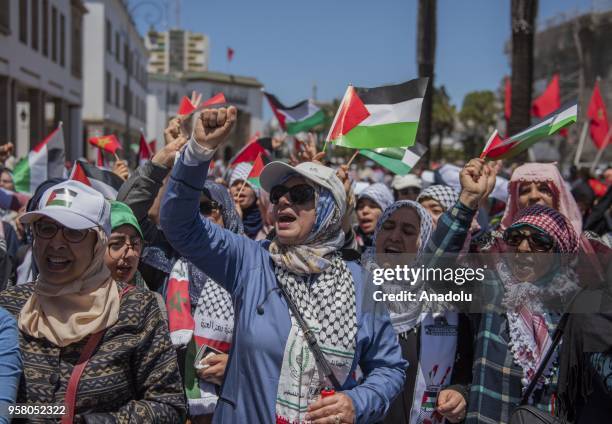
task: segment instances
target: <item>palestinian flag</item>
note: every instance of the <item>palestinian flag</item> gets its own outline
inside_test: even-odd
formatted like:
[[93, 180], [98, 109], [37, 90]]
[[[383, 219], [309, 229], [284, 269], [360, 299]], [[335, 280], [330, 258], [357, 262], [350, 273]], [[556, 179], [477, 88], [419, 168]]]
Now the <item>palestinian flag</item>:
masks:
[[67, 188], [60, 188], [53, 191], [47, 200], [45, 206], [61, 206], [70, 208], [73, 202], [77, 196], [77, 192], [74, 191]]
[[73, 166], [69, 179], [72, 180], [78, 181], [86, 185], [91, 187], [92, 185], [83, 168], [77, 160]]
[[27, 205], [28, 201], [30, 198], [29, 196], [21, 193], [17, 193], [0, 187], [0, 209], [18, 211], [24, 206]]
[[260, 154], [267, 157], [272, 151], [272, 140], [270, 137], [254, 138], [236, 154], [229, 162], [229, 166], [232, 167], [242, 162], [254, 162]]
[[349, 86], [344, 97], [330, 129], [327, 140], [332, 141], [339, 146], [358, 149], [372, 149], [384, 147], [409, 147], [414, 145], [416, 137], [423, 99], [428, 83], [428, 78], [420, 78], [399, 84], [372, 88], [362, 88]]
[[576, 122], [577, 118], [577, 104], [570, 107], [553, 115], [541, 122], [505, 140], [500, 137], [496, 130], [488, 141], [480, 157], [493, 160], [508, 159], [513, 157], [527, 149], [537, 142], [551, 136], [560, 130]]
[[272, 110], [278, 120], [280, 125], [287, 133], [292, 135], [300, 132], [307, 131], [314, 127], [323, 123], [325, 118], [323, 111], [319, 108], [310, 100], [304, 100], [292, 106], [284, 106], [274, 95], [264, 92]]
[[75, 163], [75, 167], [80, 166], [82, 169], [85, 176], [90, 182], [91, 187], [103, 194], [106, 199], [115, 200], [118, 192], [124, 181], [117, 175], [111, 171], [99, 168], [82, 160], [77, 160]]
[[149, 160], [153, 159], [153, 153], [150, 148], [150, 146], [147, 142], [142, 131], [141, 133], [139, 144], [139, 150], [138, 154], [139, 166], [141, 166]]
[[15, 167], [13, 174], [13, 178], [16, 191], [21, 192], [33, 193], [38, 186], [47, 179], [64, 176], [65, 162], [64, 139], [63, 129], [61, 123], [57, 129], [47, 136], [47, 138], [39, 144], [24, 158], [19, 161]]
[[98, 137], [93, 137], [89, 139], [89, 143], [112, 154], [116, 154], [116, 151], [122, 149], [121, 144], [117, 137], [113, 134], [109, 135]]
[[214, 105], [224, 104], [227, 103], [226, 99], [223, 93], [222, 92], [215, 95], [206, 101], [202, 104], [202, 107], [206, 107]]
[[395, 174], [400, 175], [405, 175], [411, 172], [415, 165], [426, 152], [427, 148], [417, 142], [415, 145], [409, 148], [401, 148], [397, 147], [391, 148], [378, 148], [373, 150], [361, 149], [359, 150], [360, 154], [369, 158]]
[[258, 188], [262, 189], [260, 182], [260, 177], [265, 165], [264, 163], [261, 152], [257, 157], [250, 172], [249, 173], [247, 178], [247, 182], [251, 185]]
[[196, 106], [193, 105], [190, 100], [186, 95], [182, 99], [177, 112], [178, 115], [188, 115], [192, 113], [196, 110]]

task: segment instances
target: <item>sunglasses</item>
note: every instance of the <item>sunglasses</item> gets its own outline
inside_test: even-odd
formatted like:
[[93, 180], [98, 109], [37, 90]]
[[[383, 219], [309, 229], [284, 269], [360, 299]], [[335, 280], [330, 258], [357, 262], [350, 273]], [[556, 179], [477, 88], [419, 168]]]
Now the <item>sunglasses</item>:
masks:
[[539, 252], [549, 252], [555, 246], [554, 240], [549, 236], [539, 231], [531, 231], [530, 235], [521, 231], [521, 227], [517, 228], [509, 228], [504, 233], [504, 241], [508, 246], [518, 247], [526, 238], [532, 251]]
[[205, 201], [200, 203], [200, 212], [202, 215], [209, 216], [213, 213], [213, 211], [222, 211], [222, 207], [218, 202], [211, 200], [208, 201]]
[[57, 233], [61, 229], [64, 239], [70, 243], [79, 243], [85, 238], [90, 230], [87, 229], [83, 230], [78, 230], [69, 228], [55, 223], [51, 221], [43, 220], [34, 223], [33, 227], [35, 235], [43, 239], [52, 239]]
[[315, 192], [314, 188], [306, 184], [299, 184], [289, 188], [282, 185], [278, 185], [272, 188], [270, 192], [270, 202], [275, 205], [279, 203], [280, 198], [287, 194], [289, 195], [289, 199], [292, 204], [300, 205], [315, 199]]

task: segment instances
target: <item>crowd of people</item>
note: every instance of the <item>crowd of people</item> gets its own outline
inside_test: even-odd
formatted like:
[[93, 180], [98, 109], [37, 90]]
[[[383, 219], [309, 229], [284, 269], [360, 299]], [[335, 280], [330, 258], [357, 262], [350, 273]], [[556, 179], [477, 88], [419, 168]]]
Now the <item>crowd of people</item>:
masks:
[[[381, 168], [366, 171], [366, 165], [333, 164], [311, 139], [296, 156], [267, 163], [256, 183], [250, 177], [253, 164], [244, 161], [221, 173], [210, 174], [217, 149], [227, 140], [236, 121], [237, 109], [222, 107], [172, 119], [165, 132], [165, 145], [151, 160], [130, 171], [123, 162], [114, 168], [125, 181], [113, 200], [80, 181], [58, 178], [41, 183], [21, 212], [3, 211], [0, 233], [0, 421], [9, 423], [8, 405], [62, 405], [62, 423], [411, 423], [511, 423], [523, 411], [535, 411], [568, 423], [604, 423], [612, 414], [612, 167], [602, 175], [608, 191], [595, 194], [587, 176], [576, 173], [565, 180], [556, 164], [528, 163], [516, 166], [474, 158], [457, 170], [457, 184], [450, 184], [434, 170], [395, 176]], [[402, 266], [431, 267], [439, 265], [484, 268], [484, 277], [474, 291], [481, 297], [477, 308], [450, 302], [374, 300], [373, 272]], [[386, 295], [419, 294], [431, 289], [431, 282], [390, 278], [381, 287]], [[52, 417], [32, 414], [14, 417], [12, 422], [44, 422]], [[10, 168], [0, 170], [0, 186], [14, 191]], [[503, 195], [492, 195], [503, 179]]]

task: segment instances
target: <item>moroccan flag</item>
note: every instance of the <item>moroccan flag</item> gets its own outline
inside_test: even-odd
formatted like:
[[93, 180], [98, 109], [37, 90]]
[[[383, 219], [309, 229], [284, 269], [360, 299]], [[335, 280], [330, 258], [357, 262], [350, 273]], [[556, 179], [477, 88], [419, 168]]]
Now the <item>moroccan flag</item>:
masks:
[[115, 154], [117, 150], [122, 149], [121, 144], [118, 139], [114, 134], [110, 134], [112, 135], [107, 135], [99, 137], [93, 137], [89, 139], [89, 143], [112, 154]]
[[264, 137], [262, 138], [254, 138], [229, 161], [229, 166], [232, 167], [242, 162], [254, 162], [260, 154], [265, 157], [269, 156], [272, 151], [272, 139], [269, 137]]
[[504, 115], [507, 122], [508, 122], [511, 116], [511, 95], [512, 91], [511, 86], [511, 82], [510, 77], [506, 77], [505, 79], [504, 96]]
[[188, 115], [195, 111], [197, 107], [193, 105], [190, 100], [186, 95], [182, 99], [177, 112], [178, 115]]
[[152, 150], [151, 152], [150, 147], [145, 138], [143, 133], [141, 132], [139, 144], [139, 151], [138, 155], [139, 161], [139, 166], [141, 166], [148, 161], [152, 159], [153, 155]]
[[97, 150], [97, 160], [96, 162], [98, 167], [106, 168], [107, 166], [106, 161], [104, 157], [103, 150], [99, 148]]
[[360, 149], [360, 154], [369, 158], [397, 175], [405, 175], [411, 172], [415, 165], [426, 152], [427, 148], [417, 142], [415, 145], [409, 148], [379, 148], [372, 150]]
[[547, 116], [560, 108], [561, 104], [559, 82], [559, 75], [555, 73], [550, 83], [542, 94], [533, 102], [531, 110], [531, 115], [540, 118]]
[[592, 96], [587, 111], [587, 115], [590, 120], [590, 134], [591, 138], [598, 149], [604, 148], [605, 139], [610, 129], [606, 107], [600, 92], [599, 81], [596, 81]]
[[263, 170], [265, 165], [260, 152], [254, 163], [252, 168], [247, 177], [247, 182], [253, 186], [260, 188], [262, 188], [260, 182], [260, 176]]
[[562, 129], [576, 122], [577, 116], [577, 104], [553, 115], [541, 122], [522, 131], [506, 140], [502, 140], [495, 130], [487, 143], [481, 157], [494, 160], [511, 158], [530, 147], [537, 142], [550, 136]]
[[65, 157], [63, 128], [61, 124], [52, 132], [25, 157], [19, 161], [15, 167], [13, 174], [13, 179], [16, 191], [20, 192], [33, 193], [40, 184], [50, 178], [63, 177], [65, 168]]
[[204, 107], [221, 104], [227, 103], [226, 99], [223, 93], [218, 93], [203, 103], [202, 106]]
[[72, 180], [78, 181], [86, 185], [91, 187], [92, 185], [83, 168], [78, 161], [74, 163], [69, 179]]
[[372, 149], [384, 147], [411, 147], [415, 142], [423, 99], [425, 94], [429, 78], [420, 78], [399, 84], [372, 88], [362, 88], [349, 86], [331, 126], [327, 141], [333, 141], [337, 145], [349, 148], [364, 149]]
[[82, 160], [77, 160], [74, 166], [78, 166], [82, 169], [83, 173], [90, 182], [91, 187], [103, 194], [106, 199], [115, 200], [118, 192], [124, 181], [117, 175], [111, 171], [99, 168]]
[[235, 52], [234, 51], [231, 47], [228, 47], [227, 50], [227, 58], [228, 62], [231, 62], [233, 58]]
[[264, 92], [272, 110], [278, 120], [280, 125], [287, 133], [292, 135], [303, 131], [307, 131], [312, 128], [323, 123], [325, 118], [323, 111], [319, 108], [310, 100], [304, 100], [292, 106], [286, 106], [279, 101], [274, 95]]

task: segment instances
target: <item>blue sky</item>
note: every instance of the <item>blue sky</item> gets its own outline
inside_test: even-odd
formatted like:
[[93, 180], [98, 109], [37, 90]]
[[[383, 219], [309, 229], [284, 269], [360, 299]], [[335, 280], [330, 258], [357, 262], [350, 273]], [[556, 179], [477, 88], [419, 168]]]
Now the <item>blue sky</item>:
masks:
[[[417, 76], [416, 45], [417, 0], [233, 0], [182, 0], [181, 27], [209, 34], [211, 47], [210, 70], [256, 77], [284, 103], [290, 104], [311, 96], [313, 83], [317, 84], [317, 99], [328, 100], [342, 96], [349, 82], [357, 86], [375, 86], [404, 81]], [[445, 85], [453, 103], [460, 107], [464, 95], [472, 90], [497, 89], [502, 77], [510, 72], [508, 59], [502, 50], [510, 35], [510, 0], [438, 0], [438, 25], [435, 85]], [[540, 0], [538, 19], [540, 25], [554, 15], [597, 8], [612, 7], [612, 0]], [[235, 50], [234, 60], [228, 65], [225, 51], [229, 45]], [[144, 30], [143, 18], [136, 15], [136, 20]], [[271, 115], [266, 105], [265, 117]]]

